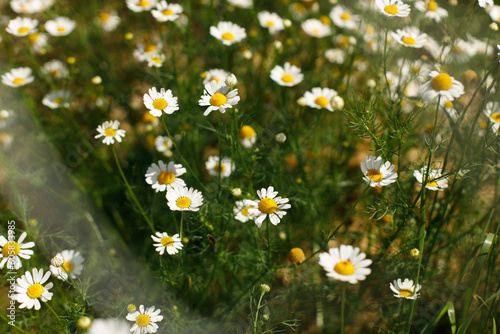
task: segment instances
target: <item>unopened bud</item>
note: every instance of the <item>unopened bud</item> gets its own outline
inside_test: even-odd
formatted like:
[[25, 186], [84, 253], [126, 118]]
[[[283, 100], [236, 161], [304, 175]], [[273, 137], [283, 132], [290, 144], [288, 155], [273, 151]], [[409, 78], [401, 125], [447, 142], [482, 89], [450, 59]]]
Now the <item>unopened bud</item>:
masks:
[[410, 251], [410, 255], [416, 259], [418, 259], [420, 255], [420, 251], [416, 248], [415, 248]]
[[262, 293], [266, 293], [270, 291], [270, 289], [271, 289], [269, 285], [265, 284], [261, 284], [260, 287]]
[[51, 259], [51, 263], [54, 267], [58, 268], [62, 266], [64, 264], [65, 260], [61, 255], [57, 255]]
[[92, 84], [97, 85], [101, 84], [102, 82], [102, 78], [99, 76], [94, 76], [91, 80]]
[[129, 304], [127, 307], [127, 311], [130, 313], [132, 313], [136, 312], [136, 306], [133, 304]]
[[240, 188], [233, 188], [231, 191], [232, 195], [236, 197], [241, 196], [242, 192]]
[[493, 31], [498, 31], [499, 29], [499, 28], [496, 22], [492, 22], [489, 26], [489, 28]]
[[343, 109], [344, 105], [344, 101], [343, 98], [337, 95], [337, 96], [332, 97], [330, 103], [334, 110], [338, 110]]
[[226, 85], [231, 87], [235, 86], [238, 82], [236, 76], [233, 74], [231, 74], [226, 78], [225, 83]]
[[84, 317], [80, 317], [77, 322], [77, 326], [81, 329], [86, 329], [90, 326], [92, 322], [91, 318], [87, 316], [82, 316]]
[[275, 135], [275, 138], [276, 142], [280, 143], [284, 143], [286, 140], [287, 139], [285, 134], [283, 133], [279, 133]]
[[307, 102], [305, 98], [304, 97], [300, 97], [297, 101], [297, 104], [300, 106], [306, 106]]

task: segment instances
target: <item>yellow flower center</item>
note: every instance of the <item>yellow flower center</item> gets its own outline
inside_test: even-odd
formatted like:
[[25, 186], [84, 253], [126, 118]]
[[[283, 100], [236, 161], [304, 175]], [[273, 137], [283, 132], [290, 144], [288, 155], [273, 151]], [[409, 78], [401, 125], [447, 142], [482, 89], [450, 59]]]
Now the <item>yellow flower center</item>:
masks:
[[226, 165], [217, 163], [213, 169], [216, 173], [221, 173], [225, 171], [225, 166]]
[[172, 246], [174, 244], [174, 240], [170, 237], [166, 236], [168, 237], [163, 237], [160, 242], [161, 242], [162, 245], [166, 247]]
[[345, 12], [339, 17], [343, 20], [346, 21], [350, 19], [350, 14], [346, 12]]
[[174, 14], [174, 12], [170, 9], [166, 9], [162, 11], [162, 14], [166, 16], [170, 16]]
[[[143, 7], [145, 7], [149, 5], [149, 1], [145, 0], [141, 0], [138, 2], [138, 6]], [[149, 320], [149, 317], [148, 318]]]
[[233, 34], [229, 32], [226, 32], [221, 35], [222, 39], [230, 41], [234, 40], [234, 36]]
[[4, 257], [13, 256], [14, 256], [18, 255], [21, 249], [19, 244], [18, 243], [13, 241], [9, 241], [3, 246], [2, 253]]
[[267, 197], [261, 200], [260, 201], [258, 205], [259, 210], [263, 213], [268, 214], [272, 214], [276, 212], [277, 210], [277, 204], [275, 200]]
[[286, 83], [289, 83], [293, 82], [294, 79], [292, 75], [288, 74], [286, 74], [282, 76], [282, 81]]
[[158, 109], [156, 110], [161, 110], [167, 107], [168, 105], [168, 103], [163, 99], [157, 99], [153, 101], [153, 108]]
[[312, 30], [312, 33], [315, 35], [319, 35], [320, 34], [320, 30], [316, 28]]
[[271, 27], [275, 26], [275, 23], [272, 21], [270, 20], [266, 22], [267, 26], [267, 27]]
[[35, 34], [30, 34], [28, 37], [31, 43], [35, 43], [38, 38], [39, 34], [37, 33], [33, 33]]
[[52, 77], [56, 77], [60, 75], [60, 71], [58, 70], [51, 70], [49, 73], [50, 76]]
[[314, 102], [316, 104], [323, 108], [327, 108], [326, 107], [328, 104], [328, 102], [326, 98], [322, 96], [321, 96], [317, 98], [316, 98]]
[[42, 294], [43, 290], [43, 286], [41, 284], [37, 283], [35, 283], [28, 288], [27, 292], [27, 296], [32, 299], [34, 299], [39, 298]]
[[99, 20], [104, 23], [108, 21], [110, 17], [110, 14], [106, 13], [100, 13], [99, 16]]
[[427, 178], [425, 184], [427, 185], [425, 186], [432, 187], [437, 187], [438, 185], [435, 179], [433, 178]]
[[184, 209], [190, 207], [191, 203], [191, 202], [190, 198], [186, 197], [182, 197], [178, 199], [177, 198], [176, 204], [179, 208]]
[[320, 17], [320, 21], [324, 24], [327, 25], [331, 25], [331, 22], [329, 18], [327, 18], [329, 17], [324, 15]]
[[249, 212], [247, 211], [253, 207], [248, 206], [246, 207], [244, 207], [241, 211], [241, 212], [244, 216], [248, 216]]
[[251, 126], [245, 125], [241, 128], [239, 135], [239, 138], [242, 139], [251, 138], [255, 137], [256, 133], [254, 129]]
[[116, 135], [117, 131], [115, 129], [111, 128], [107, 128], [104, 132], [106, 136], [112, 137]]
[[56, 98], [52, 101], [57, 104], [61, 104], [62, 103], [62, 99], [60, 98]]
[[65, 27], [61, 26], [57, 28], [57, 31], [59, 32], [63, 32], [67, 29]]
[[65, 261], [67, 262], [64, 262], [62, 266], [63, 270], [64, 271], [68, 273], [71, 273], [74, 269], [74, 263], [70, 261]]
[[449, 101], [446, 101], [444, 105], [446, 109], [447, 108], [453, 108], [453, 104], [452, 102], [448, 100]]
[[17, 85], [22, 83], [25, 82], [25, 79], [21, 78], [16, 78], [13, 80], [13, 84]]
[[339, 261], [334, 267], [334, 271], [341, 275], [348, 276], [353, 274], [355, 270], [355, 269], [351, 262], [349, 261]]
[[408, 297], [413, 296], [413, 291], [412, 291], [408, 289], [401, 289], [399, 292], [400, 295], [404, 297]]
[[493, 113], [492, 113], [490, 117], [491, 117], [492, 120], [496, 122], [500, 122], [500, 113], [495, 113], [497, 112]]
[[24, 34], [29, 32], [30, 29], [26, 27], [22, 27], [18, 29], [18, 33], [20, 34]]
[[384, 10], [387, 14], [391, 15], [395, 15], [399, 12], [398, 8], [394, 5], [388, 5], [386, 6], [385, 6]]
[[157, 179], [159, 183], [167, 185], [172, 183], [175, 179], [175, 174], [170, 171], [162, 171], [159, 175]]
[[414, 38], [408, 36], [403, 38], [402, 37], [402, 41], [406, 44], [411, 45], [415, 45], [416, 43]]
[[488, 123], [486, 121], [482, 120], [479, 123], [479, 127], [484, 130], [488, 127]]
[[428, 11], [436, 11], [438, 8], [438, 6], [436, 2], [432, 0], [428, 3]]
[[211, 98], [210, 100], [210, 104], [213, 106], [221, 106], [225, 104], [226, 104], [227, 100], [226, 96], [220, 93], [215, 93]]
[[143, 327], [148, 325], [150, 322], [150, 318], [149, 316], [145, 314], [142, 314], [137, 317], [136, 322], [139, 327]]
[[439, 91], [448, 90], [452, 87], [452, 82], [451, 78], [448, 74], [443, 73], [436, 75], [431, 81], [431, 86], [435, 91]]
[[367, 177], [375, 182], [379, 182], [383, 179], [383, 175], [382, 174], [379, 170], [375, 169], [371, 169], [369, 170], [368, 170], [366, 175]]
[[150, 44], [146, 44], [144, 48], [144, 52], [151, 52], [156, 50], [157, 48], [158, 47], [154, 44], [148, 43]]
[[152, 60], [153, 61], [157, 64], [160, 64], [162, 62], [161, 58], [157, 57], [153, 57]]

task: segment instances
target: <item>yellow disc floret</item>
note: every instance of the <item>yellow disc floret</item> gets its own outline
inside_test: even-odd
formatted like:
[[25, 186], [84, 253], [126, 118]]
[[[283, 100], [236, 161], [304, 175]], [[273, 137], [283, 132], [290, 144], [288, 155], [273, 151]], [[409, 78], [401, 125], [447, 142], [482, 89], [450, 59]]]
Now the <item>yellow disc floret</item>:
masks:
[[29, 32], [30, 30], [30, 29], [26, 27], [22, 27], [18, 29], [18, 33], [21, 34], [25, 34]]
[[107, 128], [104, 132], [106, 136], [111, 137], [115, 136], [117, 132], [115, 129], [111, 128]]
[[170, 9], [166, 9], [162, 11], [162, 14], [166, 16], [170, 16], [174, 14], [174, 12]]
[[292, 83], [294, 79], [292, 75], [288, 74], [286, 74], [282, 76], [282, 81], [286, 83]]
[[438, 8], [438, 6], [436, 2], [432, 0], [430, 2], [429, 0], [428, 7], [428, 11], [433, 11], [433, 12], [437, 10]]
[[453, 85], [451, 77], [447, 74], [445, 73], [441, 73], [437, 75], [431, 80], [431, 87], [436, 91], [440, 91], [449, 90], [452, 86]]
[[234, 36], [233, 34], [229, 32], [226, 32], [221, 35], [222, 39], [230, 41], [234, 40]]
[[147, 326], [150, 322], [150, 318], [149, 316], [145, 314], [142, 314], [137, 317], [136, 322], [139, 327], [143, 327]]
[[184, 209], [189, 208], [191, 204], [191, 199], [187, 197], [182, 197], [176, 200], [176, 204], [179, 208]]
[[244, 207], [241, 211], [241, 212], [244, 216], [248, 216], [249, 212], [247, 211], [253, 207], [248, 206], [246, 207]]
[[316, 98], [314, 102], [316, 104], [323, 108], [326, 108], [328, 104], [328, 100], [325, 97], [321, 96], [317, 98]]
[[351, 262], [349, 261], [339, 261], [334, 267], [334, 271], [341, 275], [348, 276], [353, 274], [355, 270], [355, 269]]
[[18, 255], [21, 249], [19, 244], [18, 243], [13, 241], [9, 241], [3, 246], [2, 253], [4, 257], [14, 256]]
[[500, 113], [494, 112], [496, 113], [492, 113], [490, 117], [491, 117], [492, 120], [496, 122], [500, 122]]
[[163, 171], [159, 174], [157, 179], [159, 183], [167, 185], [173, 183], [175, 179], [175, 176], [173, 172], [166, 170], [168, 171]]
[[152, 105], [153, 107], [154, 108], [158, 110], [162, 110], [168, 106], [168, 103], [163, 99], [158, 99], [154, 100]]
[[268, 198], [264, 198], [259, 202], [258, 207], [261, 212], [267, 214], [272, 214], [276, 212], [277, 210], [277, 204], [275, 200], [267, 197]]
[[210, 104], [213, 106], [221, 106], [225, 104], [226, 104], [227, 100], [226, 96], [220, 93], [215, 93], [211, 98], [210, 100]]
[[18, 85], [26, 81], [24, 80], [26, 79], [20, 78], [16, 78], [13, 80], [13, 84]]
[[74, 269], [74, 263], [70, 261], [65, 261], [67, 262], [64, 262], [62, 266], [64, 271], [68, 273], [71, 273]]
[[43, 291], [43, 287], [41, 284], [37, 283], [33, 284], [27, 289], [27, 296], [32, 299], [34, 299], [38, 298], [42, 295]]
[[345, 21], [349, 20], [350, 18], [350, 14], [346, 12], [344, 12], [341, 16], [340, 18]]
[[402, 41], [406, 44], [411, 45], [415, 45], [416, 43], [415, 39], [409, 36], [402, 38]]
[[214, 166], [213, 170], [217, 173], [223, 173], [225, 170], [225, 165], [223, 164], [218, 163]]
[[250, 126], [248, 125], [244, 125], [241, 129], [239, 134], [239, 138], [242, 139], [251, 138], [255, 137], [256, 133], [254, 129]]
[[400, 291], [399, 289], [399, 294], [404, 297], [408, 297], [413, 296], [413, 291], [412, 291], [408, 289], [401, 289]]
[[163, 237], [160, 241], [163, 246], [168, 247], [173, 245], [174, 244], [174, 240], [170, 237], [166, 236], [168, 237]]
[[383, 177], [382, 173], [379, 170], [375, 169], [371, 169], [367, 171], [366, 175], [367, 177], [375, 182], [379, 182], [382, 181]]
[[388, 5], [384, 7], [384, 11], [388, 14], [391, 15], [395, 15], [399, 12], [398, 8], [394, 5]]
[[435, 179], [433, 178], [427, 178], [425, 184], [427, 185], [425, 186], [432, 187], [437, 187], [438, 185]]

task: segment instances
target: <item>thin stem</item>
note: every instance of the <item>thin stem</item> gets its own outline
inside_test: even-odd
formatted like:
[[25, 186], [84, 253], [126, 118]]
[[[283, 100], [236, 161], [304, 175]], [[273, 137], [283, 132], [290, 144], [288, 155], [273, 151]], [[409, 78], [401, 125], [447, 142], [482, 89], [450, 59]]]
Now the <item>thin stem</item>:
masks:
[[180, 230], [180, 237], [182, 241], [182, 237], [183, 233], [182, 234], [183, 228], [183, 219], [184, 211], [181, 211], [181, 215]]
[[266, 222], [266, 230], [268, 247], [267, 252], [267, 259], [268, 267], [270, 264], [270, 260], [271, 244], [269, 234], [269, 225], [270, 223], [268, 219]]
[[254, 318], [253, 329], [254, 333], [258, 333], [257, 328], [258, 314], [259, 314], [261, 302], [263, 297], [265, 293], [266, 292], [261, 292], [261, 297], [260, 295], [259, 301], [257, 307], [256, 313]]
[[346, 296], [345, 298], [346, 292], [346, 284], [344, 281], [342, 284], [342, 288], [341, 305], [341, 334], [344, 334], [344, 316], [345, 306], [345, 302]]

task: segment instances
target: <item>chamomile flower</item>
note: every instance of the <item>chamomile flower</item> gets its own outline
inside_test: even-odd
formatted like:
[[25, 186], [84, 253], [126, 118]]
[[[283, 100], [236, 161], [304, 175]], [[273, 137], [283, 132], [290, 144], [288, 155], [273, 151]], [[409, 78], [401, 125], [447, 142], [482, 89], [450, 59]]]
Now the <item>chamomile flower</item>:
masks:
[[45, 24], [45, 28], [48, 33], [53, 36], [65, 36], [69, 34], [73, 31], [76, 26], [76, 22], [66, 17], [57, 17], [56, 19], [47, 21]]
[[12, 295], [12, 299], [20, 303], [19, 308], [21, 309], [25, 308], [39, 310], [41, 307], [40, 301], [45, 302], [49, 301], [52, 297], [53, 293], [48, 291], [53, 287], [52, 281], [44, 286], [42, 285], [50, 278], [50, 272], [46, 272], [45, 275], [43, 269], [32, 268], [32, 274], [30, 271], [26, 271], [24, 275], [17, 279], [15, 287], [16, 294]]
[[416, 170], [412, 173], [419, 183], [424, 183], [424, 176], [425, 178], [425, 187], [430, 190], [441, 191], [448, 187], [448, 178], [442, 178], [442, 169], [437, 169], [431, 170], [427, 173], [427, 167], [425, 166], [420, 170]]
[[279, 31], [283, 30], [284, 28], [284, 24], [283, 20], [280, 16], [275, 13], [273, 13], [266, 11], [262, 11], [257, 14], [259, 22], [260, 25], [264, 28], [268, 28], [270, 33], [271, 34], [275, 34]]
[[146, 108], [150, 110], [151, 115], [158, 117], [162, 116], [162, 111], [167, 114], [171, 114], [179, 109], [178, 104], [178, 98], [173, 96], [171, 89], [166, 90], [162, 87], [159, 93], [155, 87], [149, 89], [148, 93], [144, 94], [143, 99], [144, 104]]
[[42, 1], [40, 0], [11, 0], [10, 5], [13, 11], [19, 14], [33, 14], [42, 12], [44, 9], [44, 5]]
[[464, 88], [463, 84], [456, 80], [448, 74], [444, 73], [440, 73], [436, 71], [431, 71], [429, 75], [432, 79], [420, 86], [419, 92], [423, 98], [430, 101], [435, 100], [440, 96], [444, 97], [451, 101], [459, 97], [464, 94]]
[[236, 7], [243, 8], [251, 8], [253, 5], [253, 0], [228, 0], [228, 3]]
[[253, 201], [253, 208], [248, 209], [249, 214], [255, 216], [255, 224], [260, 228], [262, 224], [266, 217], [269, 217], [269, 219], [273, 225], [279, 224], [283, 216], [287, 214], [285, 210], [290, 208], [289, 199], [278, 196], [278, 192], [273, 190], [275, 189], [271, 185], [270, 187], [257, 190], [258, 200]]
[[140, 61], [147, 61], [150, 56], [154, 54], [158, 54], [163, 47], [163, 43], [162, 42], [154, 43], [148, 42], [150, 43], [138, 44], [137, 46], [133, 53], [134, 57]]
[[330, 248], [328, 253], [323, 253], [319, 254], [319, 263], [327, 273], [326, 275], [337, 280], [344, 281], [354, 284], [366, 279], [366, 277], [371, 273], [371, 269], [367, 268], [372, 264], [372, 260], [366, 258], [365, 253], [362, 253], [358, 247], [355, 248], [350, 245], [341, 245], [340, 248]]
[[418, 284], [415, 287], [413, 280], [406, 278], [402, 282], [400, 278], [392, 282], [394, 283], [390, 283], [390, 289], [395, 293], [394, 297], [398, 298], [411, 299], [413, 300], [419, 298], [419, 292], [422, 286]]
[[56, 79], [64, 78], [68, 76], [68, 70], [66, 66], [59, 60], [54, 59], [47, 62], [42, 66], [42, 72], [50, 76], [51, 78]]
[[186, 183], [178, 177], [186, 173], [186, 169], [180, 164], [176, 164], [171, 161], [166, 165], [163, 161], [159, 160], [158, 164], [154, 163], [148, 168], [145, 175], [147, 183], [151, 185], [153, 189], [157, 192], [162, 192], [166, 190], [170, 190], [173, 186], [184, 187]]
[[200, 191], [191, 188], [183, 187], [179, 187], [175, 186], [166, 193], [167, 203], [170, 209], [176, 211], [198, 211], [200, 206], [203, 204], [203, 197]]
[[152, 244], [157, 248], [155, 249], [160, 255], [164, 255], [165, 249], [170, 256], [177, 253], [184, 247], [178, 234], [170, 236], [165, 232], [156, 232], [156, 236], [151, 235], [151, 237], [156, 244]]
[[333, 8], [329, 14], [330, 19], [332, 20], [333, 24], [340, 28], [352, 30], [357, 30], [359, 23], [359, 15], [354, 15], [346, 6], [338, 5]]
[[171, 153], [171, 149], [173, 145], [172, 140], [167, 136], [159, 136], [155, 138], [155, 146], [157, 151], [162, 153], [166, 156], [171, 156], [172, 152]]
[[256, 132], [252, 127], [248, 125], [244, 125], [240, 130], [239, 135], [240, 143], [246, 148], [250, 148], [255, 144], [257, 136]]
[[60, 256], [64, 258], [64, 263], [60, 267], [56, 267], [52, 265], [50, 267], [53, 276], [54, 276], [61, 280], [68, 280], [68, 274], [74, 279], [82, 273], [83, 269], [84, 258], [79, 251], [71, 250], [64, 250], [61, 252], [56, 254], [56, 256]]
[[134, 12], [139, 12], [148, 11], [155, 7], [157, 3], [157, 0], [126, 0], [126, 2], [127, 8]]
[[17, 18], [10, 20], [6, 29], [7, 32], [13, 35], [20, 37], [26, 36], [36, 32], [38, 24], [38, 20], [34, 19], [21, 17], [17, 17]]
[[28, 233], [23, 232], [19, 238], [17, 242], [13, 240], [9, 236], [10, 241], [6, 238], [4, 236], [0, 236], [0, 247], [2, 247], [2, 251], [0, 255], [0, 269], [3, 269], [7, 263], [6, 269], [14, 269], [16, 270], [22, 267], [21, 259], [30, 259], [31, 255], [35, 252], [29, 248], [36, 246], [34, 242], [23, 243]]
[[386, 186], [392, 183], [396, 182], [398, 176], [397, 172], [393, 172], [394, 166], [388, 161], [382, 164], [382, 157], [367, 156], [363, 162], [361, 162], [361, 169], [364, 175], [363, 180], [367, 182], [371, 187], [379, 187]]
[[500, 6], [496, 5], [494, 5], [489, 9], [488, 13], [493, 21], [498, 22], [500, 22]]
[[457, 121], [457, 120], [459, 116], [453, 104], [453, 102], [445, 98], [441, 98], [440, 103], [440, 104], [448, 115], [453, 121]]
[[11, 87], [19, 87], [30, 83], [35, 79], [32, 75], [32, 69], [27, 67], [23, 67], [19, 68], [15, 68], [1, 76], [2, 82], [4, 84]]
[[335, 90], [328, 88], [324, 88], [316, 87], [309, 91], [304, 94], [304, 97], [306, 101], [306, 105], [312, 108], [319, 109], [325, 108], [331, 112], [335, 111], [330, 104], [331, 98], [339, 94]]
[[156, 9], [152, 9], [151, 13], [155, 19], [159, 22], [173, 21], [176, 20], [183, 11], [182, 5], [176, 4], [171, 4], [173, 3], [168, 4], [166, 0], [162, 0], [161, 2], [156, 5]]
[[204, 113], [204, 117], [208, 115], [214, 110], [218, 110], [222, 113], [225, 113], [226, 108], [231, 108], [239, 102], [240, 98], [238, 95], [238, 89], [230, 90], [230, 87], [221, 82], [210, 81], [209, 83], [205, 84], [205, 88], [204, 93], [198, 102], [200, 106], [208, 106]]
[[280, 85], [290, 87], [294, 86], [302, 82], [304, 76], [301, 72], [300, 68], [287, 62], [286, 62], [283, 67], [276, 65], [271, 71], [270, 75], [271, 79]]
[[480, 7], [485, 8], [487, 6], [493, 6], [494, 4], [494, 0], [478, 0], [478, 3]]
[[440, 22], [441, 18], [447, 17], [448, 15], [448, 11], [438, 6], [437, 2], [433, 0], [428, 0], [426, 1], [416, 1], [415, 4], [415, 8], [419, 10], [420, 11], [425, 13], [424, 16], [431, 19], [435, 20], [436, 22]]
[[228, 46], [233, 44], [239, 42], [245, 38], [246, 38], [246, 34], [245, 29], [231, 22], [221, 21], [215, 26], [210, 26], [210, 35], [211, 35], [221, 41], [223, 44]]
[[106, 121], [102, 123], [104, 124], [99, 125], [97, 129], [98, 133], [94, 138], [96, 139], [104, 136], [103, 143], [109, 145], [114, 144], [114, 140], [121, 142], [124, 136], [126, 131], [122, 129], [118, 129], [120, 122], [118, 121]]
[[66, 90], [58, 90], [56, 91], [52, 91], [47, 94], [42, 100], [42, 104], [52, 109], [63, 108], [67, 108], [70, 106], [70, 102], [72, 97], [72, 93]]
[[30, 42], [32, 47], [35, 52], [39, 52], [41, 51], [47, 46], [48, 42], [48, 35], [45, 33], [34, 33], [27, 36], [29, 41]]
[[220, 160], [219, 156], [210, 156], [205, 164], [206, 169], [211, 176], [220, 176], [222, 178], [230, 176], [235, 169], [235, 166], [229, 157], [222, 157], [222, 160]]
[[331, 32], [331, 28], [327, 25], [320, 21], [321, 20], [311, 18], [304, 21], [301, 25], [302, 28], [307, 35], [318, 38], [322, 38], [328, 36]]
[[140, 305], [139, 310], [133, 313], [129, 313], [126, 317], [127, 320], [134, 322], [134, 324], [130, 330], [134, 334], [146, 334], [153, 333], [157, 332], [158, 326], [155, 322], [160, 322], [163, 318], [163, 316], [159, 315], [161, 311], [160, 309], [155, 310], [155, 307], [153, 306], [147, 309], [144, 308], [144, 305]]
[[244, 223], [255, 218], [255, 215], [249, 213], [248, 209], [256, 209], [257, 207], [255, 201], [254, 201], [247, 199], [243, 199], [245, 200], [238, 201], [234, 204], [237, 206], [233, 209], [233, 211], [235, 215], [235, 219], [243, 223]]
[[391, 17], [407, 17], [410, 13], [411, 10], [409, 5], [404, 3], [399, 0], [376, 0], [375, 4], [384, 15]]
[[88, 329], [87, 334], [101, 334], [105, 333], [116, 334], [130, 334], [130, 326], [126, 322], [116, 319], [110, 318], [108, 319], [93, 319], [92, 323]]
[[485, 107], [483, 111], [484, 115], [485, 115], [490, 119], [493, 124], [500, 124], [500, 103], [496, 102], [488, 102]]
[[149, 53], [146, 55], [145, 56], [145, 60], [148, 64], [149, 67], [158, 67], [156, 68], [162, 67], [164, 62], [165, 62], [166, 58], [165, 54], [161, 53], [153, 52], [155, 53]]
[[393, 31], [391, 34], [394, 40], [400, 44], [407, 47], [418, 48], [422, 48], [428, 42], [428, 37], [426, 33], [421, 34], [417, 28], [413, 27], [408, 27], [402, 30], [398, 29], [395, 34]]
[[97, 24], [105, 31], [109, 32], [115, 30], [121, 21], [120, 17], [116, 14], [117, 13], [113, 11], [111, 12], [100, 12], [97, 18], [96, 19]]
[[203, 73], [204, 78], [203, 83], [205, 85], [211, 81], [216, 81], [216, 83], [222, 82], [226, 82], [225, 81], [230, 74], [230, 73], [222, 69], [212, 69]]

